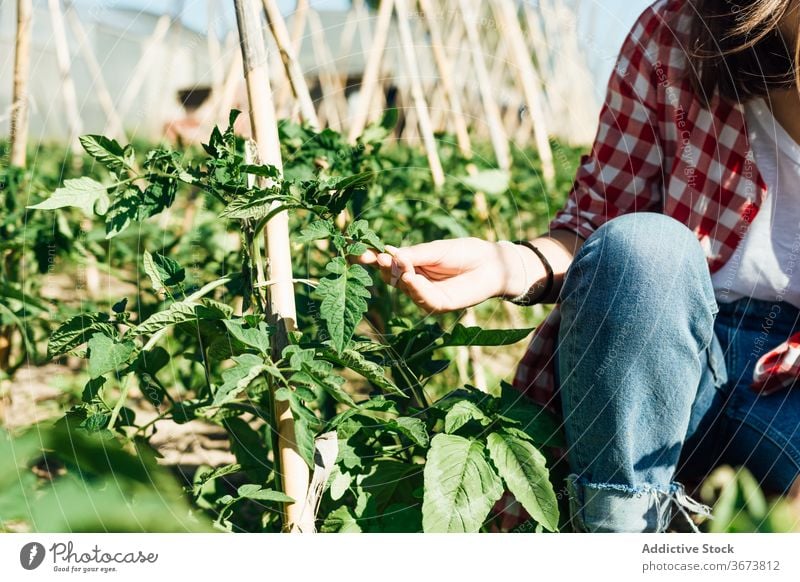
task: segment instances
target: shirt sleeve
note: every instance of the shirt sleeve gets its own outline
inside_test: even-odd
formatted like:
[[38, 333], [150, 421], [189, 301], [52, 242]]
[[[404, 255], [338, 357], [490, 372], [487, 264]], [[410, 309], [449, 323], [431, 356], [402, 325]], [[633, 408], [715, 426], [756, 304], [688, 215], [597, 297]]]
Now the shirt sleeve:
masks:
[[563, 229], [570, 230], [585, 238], [610, 219], [634, 211], [661, 210], [663, 186], [663, 149], [659, 137], [658, 110], [660, 65], [650, 57], [659, 53], [655, 33], [662, 22], [655, 6], [651, 6], [640, 17], [626, 38], [608, 84], [607, 94], [599, 117], [598, 130], [590, 154], [583, 156], [566, 203], [550, 223], [550, 229]]

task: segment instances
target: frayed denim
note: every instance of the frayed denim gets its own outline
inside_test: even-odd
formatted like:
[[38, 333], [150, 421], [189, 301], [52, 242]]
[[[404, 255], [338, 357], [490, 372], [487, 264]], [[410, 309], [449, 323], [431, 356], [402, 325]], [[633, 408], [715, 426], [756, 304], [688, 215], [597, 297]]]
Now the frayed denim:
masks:
[[[683, 514], [696, 532], [690, 513], [708, 515], [709, 509], [686, 496], [681, 477], [700, 478], [721, 462], [744, 464], [767, 486], [785, 492], [800, 471], [800, 390], [795, 390], [779, 404], [754, 395], [748, 387], [757, 353], [748, 358], [760, 328], [761, 311], [776, 313], [763, 302], [745, 300], [721, 306], [725, 316], [721, 321], [705, 255], [695, 235], [680, 222], [661, 214], [636, 212], [608, 221], [586, 240], [566, 274], [560, 300], [562, 315], [557, 351], [557, 374], [571, 473], [567, 481], [572, 524], [578, 532], [663, 532], [677, 513]], [[795, 325], [800, 311], [784, 304], [770, 337], [757, 339], [764, 350], [778, 344]], [[747, 316], [753, 320], [749, 326], [741, 323]]]

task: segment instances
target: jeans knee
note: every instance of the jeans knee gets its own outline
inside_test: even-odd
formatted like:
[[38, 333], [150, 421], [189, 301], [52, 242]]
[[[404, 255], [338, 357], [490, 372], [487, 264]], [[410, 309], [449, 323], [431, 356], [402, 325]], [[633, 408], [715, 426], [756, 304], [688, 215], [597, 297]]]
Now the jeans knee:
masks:
[[627, 214], [608, 221], [589, 237], [578, 252], [567, 272], [562, 293], [563, 300], [575, 293], [582, 299], [584, 293], [590, 292], [628, 303], [629, 297], [648, 298], [658, 303], [668, 300], [674, 301], [691, 301], [699, 296], [707, 306], [716, 305], [705, 255], [695, 234], [681, 222], [662, 214], [641, 212]]

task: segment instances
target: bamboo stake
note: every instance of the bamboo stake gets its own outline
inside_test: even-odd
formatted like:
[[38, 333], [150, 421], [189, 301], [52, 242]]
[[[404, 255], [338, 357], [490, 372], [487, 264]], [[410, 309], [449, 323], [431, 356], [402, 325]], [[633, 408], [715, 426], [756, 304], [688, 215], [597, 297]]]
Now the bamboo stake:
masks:
[[316, 11], [310, 10], [308, 16], [308, 23], [311, 30], [311, 37], [316, 60], [320, 71], [320, 78], [322, 90], [323, 103], [331, 113], [331, 117], [338, 121], [328, 125], [335, 125], [337, 130], [342, 130], [347, 120], [348, 110], [347, 103], [344, 97], [344, 88], [335, 67], [332, 56], [329, 50], [320, 18]]
[[515, 63], [514, 69], [522, 86], [528, 110], [533, 126], [534, 137], [542, 164], [543, 175], [545, 183], [548, 188], [553, 188], [555, 184], [555, 170], [552, 151], [550, 144], [540, 88], [541, 84], [537, 73], [529, 56], [518, 18], [516, 5], [510, 0], [497, 0], [492, 5], [498, 18], [502, 23], [504, 35], [510, 46], [511, 56]]
[[[26, 167], [26, 152], [28, 133], [28, 86], [30, 62], [30, 37], [32, 17], [32, 0], [17, 0], [17, 23], [11, 116], [10, 121], [10, 165], [22, 168]], [[9, 326], [0, 326], [0, 370], [8, 370], [10, 365], [13, 332], [13, 328]], [[12, 269], [11, 257], [0, 257], [6, 264], [7, 269]], [[5, 404], [4, 397], [0, 400], [0, 413], [4, 412]]]
[[26, 152], [29, 123], [28, 117], [29, 103], [28, 85], [30, 64], [30, 49], [32, 14], [32, 0], [17, 0], [17, 23], [11, 116], [10, 117], [10, 165], [20, 167], [26, 167]]
[[[267, 68], [268, 63], [257, 0], [234, 0], [250, 109], [250, 114], [253, 136], [264, 163], [274, 165], [282, 172], [282, 163], [276, 117]], [[274, 353], [279, 354], [288, 343], [288, 333], [295, 329], [296, 317], [289, 239], [288, 213], [284, 211], [276, 215], [268, 222], [265, 233], [268, 264], [268, 279], [275, 282], [269, 289], [269, 301], [270, 317], [278, 329], [273, 346]], [[295, 502], [286, 504], [284, 529], [294, 532], [314, 532], [313, 511], [309, 511], [305, 504], [309, 483], [309, 469], [298, 451], [295, 435], [293, 416], [287, 402], [274, 400], [275, 418], [278, 431], [278, 449], [275, 456], [281, 469], [282, 488]]]
[[472, 59], [473, 67], [476, 74], [491, 141], [499, 167], [504, 170], [508, 170], [511, 165], [511, 159], [509, 146], [500, 115], [499, 109], [495, 100], [480, 41], [477, 23], [477, 15], [470, 0], [457, 0], [460, 10]]
[[60, 0], [48, 0], [48, 4], [60, 78], [62, 95], [69, 132], [69, 142], [71, 150], [75, 155], [80, 154], [81, 147], [78, 139], [81, 133], [82, 124], [77, 102], [77, 95], [71, 73], [71, 59]]
[[[292, 48], [299, 61], [299, 56], [301, 52], [303, 36], [306, 26], [309, 2], [306, 0], [296, 0], [296, 6], [292, 16], [292, 29], [290, 35]], [[291, 90], [290, 86], [284, 84], [279, 87], [275, 101], [277, 110], [283, 112], [289, 109]]]
[[302, 117], [314, 130], [319, 130], [320, 126], [311, 96], [293, 46], [292, 40], [276, 0], [262, 0], [268, 23], [276, 43], [290, 83], [292, 91], [299, 103]]
[[382, 0], [380, 4], [375, 32], [372, 43], [369, 49], [369, 54], [360, 88], [359, 98], [359, 104], [355, 111], [354, 117], [348, 133], [348, 141], [355, 143], [357, 139], [362, 133], [367, 123], [373, 94], [377, 85], [382, 60], [392, 16], [394, 0]]
[[352, 8], [348, 12], [340, 39], [338, 53], [341, 65], [346, 72], [350, 59], [355, 38], [359, 28], [358, 18], [359, 14], [356, 7], [356, 0], [352, 1]]
[[93, 86], [100, 104], [106, 116], [106, 133], [119, 140], [125, 140], [124, 126], [117, 112], [112, 98], [104, 79], [101, 67], [95, 55], [89, 38], [75, 10], [71, 1], [67, 5], [67, 17], [70, 27], [78, 42], [79, 49], [93, 79]]
[[242, 81], [242, 57], [240, 52], [236, 52], [233, 57], [233, 62], [230, 64], [226, 78], [221, 92], [215, 100], [213, 105], [210, 109], [212, 118], [218, 122], [222, 122], [228, 115], [236, 99], [237, 93]]
[[471, 158], [471, 147], [467, 124], [464, 115], [460, 97], [452, 80], [452, 65], [445, 51], [444, 40], [438, 20], [433, 16], [433, 9], [431, 0], [419, 0], [431, 39], [431, 46], [444, 94], [449, 106], [459, 148], [463, 154], [469, 151]]
[[126, 90], [121, 99], [118, 111], [122, 119], [126, 118], [146, 79], [151, 70], [153, 62], [157, 55], [159, 46], [166, 36], [171, 26], [171, 15], [165, 14], [160, 17], [152, 34], [145, 44], [142, 56], [131, 74]]
[[407, 0], [395, 0], [395, 4], [402, 51], [407, 71], [419, 129], [423, 141], [435, 188], [439, 189], [444, 185], [445, 179], [444, 173], [438, 153], [430, 116], [420, 78], [420, 73], [415, 51], [413, 38], [409, 21], [409, 13]]

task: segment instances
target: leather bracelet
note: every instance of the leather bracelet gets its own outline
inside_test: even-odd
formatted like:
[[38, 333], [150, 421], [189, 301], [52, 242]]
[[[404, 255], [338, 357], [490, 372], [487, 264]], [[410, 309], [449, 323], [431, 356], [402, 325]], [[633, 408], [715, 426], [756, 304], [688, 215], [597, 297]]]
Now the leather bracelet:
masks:
[[554, 273], [551, 265], [542, 252], [534, 245], [530, 241], [524, 240], [511, 241], [515, 244], [524, 246], [530, 249], [539, 257], [546, 272], [547, 279], [545, 283], [536, 282], [524, 293], [508, 300], [516, 305], [527, 306], [534, 305], [549, 294], [554, 285]]

